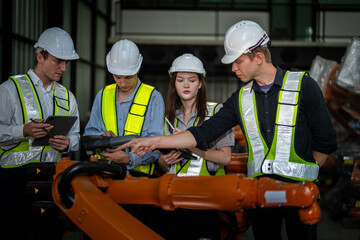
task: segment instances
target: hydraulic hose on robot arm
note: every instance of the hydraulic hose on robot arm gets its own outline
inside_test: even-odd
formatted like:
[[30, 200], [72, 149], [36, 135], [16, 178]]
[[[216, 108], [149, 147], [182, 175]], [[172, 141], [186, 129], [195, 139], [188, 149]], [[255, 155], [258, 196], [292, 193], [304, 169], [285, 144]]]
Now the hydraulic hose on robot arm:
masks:
[[[161, 207], [165, 210], [173, 210], [177, 208], [200, 209], [214, 209], [228, 211], [237, 211], [241, 209], [251, 209], [259, 207], [267, 207], [290, 206], [299, 208], [299, 217], [304, 224], [313, 224], [318, 222], [320, 218], [320, 209], [317, 203], [319, 192], [317, 187], [313, 182], [291, 183], [286, 183], [266, 178], [257, 179], [253, 178], [247, 178], [242, 174], [235, 174], [220, 176], [180, 177], [168, 174], [156, 179], [125, 177], [125, 167], [118, 167], [114, 169], [106, 165], [113, 163], [95, 162], [88, 164], [84, 162], [64, 161], [57, 163], [57, 169], [53, 186], [53, 198], [58, 207], [81, 229], [93, 239], [113, 239], [116, 235], [116, 239], [163, 239], [159, 235], [152, 231], [123, 209], [117, 204], [150, 204]], [[114, 177], [121, 180], [116, 180], [109, 177]], [[88, 173], [95, 174], [89, 177]]]

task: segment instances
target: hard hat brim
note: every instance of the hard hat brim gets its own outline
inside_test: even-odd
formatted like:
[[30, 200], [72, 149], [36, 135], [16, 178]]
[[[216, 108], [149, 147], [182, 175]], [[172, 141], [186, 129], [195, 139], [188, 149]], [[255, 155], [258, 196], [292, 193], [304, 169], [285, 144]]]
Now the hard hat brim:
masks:
[[65, 56], [60, 56], [58, 57], [54, 55], [56, 57], [63, 60], [76, 60], [80, 58], [78, 54], [76, 53], [74, 53], [73, 56], [67, 56], [63, 57]]
[[202, 74], [206, 74], [206, 71], [204, 70], [191, 69], [185, 68], [179, 68], [171, 67], [168, 72], [170, 73], [179, 72], [189, 72]]
[[224, 64], [228, 64], [232, 63], [238, 58], [242, 55], [242, 53], [238, 55], [227, 55], [225, 54], [221, 60], [222, 63]]
[[72, 55], [70, 56], [63, 56], [55, 52], [51, 51], [51, 50], [40, 46], [36, 43], [34, 46], [35, 49], [41, 49], [36, 51], [37, 53], [41, 51], [45, 51], [52, 55], [53, 56], [59, 59], [64, 60], [76, 60], [80, 58], [78, 54], [74, 51]]

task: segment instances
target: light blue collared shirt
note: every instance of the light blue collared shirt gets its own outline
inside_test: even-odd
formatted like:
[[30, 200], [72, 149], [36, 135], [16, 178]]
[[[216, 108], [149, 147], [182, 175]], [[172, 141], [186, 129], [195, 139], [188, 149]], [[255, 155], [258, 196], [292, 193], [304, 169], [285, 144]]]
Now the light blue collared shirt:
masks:
[[[149, 137], [154, 136], [163, 135], [164, 129], [164, 102], [162, 96], [158, 91], [154, 90], [151, 96], [147, 110], [141, 134], [141, 137]], [[91, 113], [90, 118], [86, 126], [83, 136], [95, 135], [99, 135], [103, 134], [106, 130], [104, 123], [102, 119], [101, 105], [102, 95], [103, 89], [98, 92], [93, 104]], [[122, 102], [118, 102], [117, 95], [116, 96], [116, 105], [118, 128], [118, 136], [122, 136], [124, 133], [124, 128], [128, 113], [136, 92], [142, 82], [138, 78], [137, 86], [128, 98], [124, 99]], [[130, 162], [127, 166], [128, 169], [131, 169], [140, 165], [144, 165], [155, 162], [158, 158], [158, 154], [150, 152], [141, 157], [133, 153], [129, 153]]]

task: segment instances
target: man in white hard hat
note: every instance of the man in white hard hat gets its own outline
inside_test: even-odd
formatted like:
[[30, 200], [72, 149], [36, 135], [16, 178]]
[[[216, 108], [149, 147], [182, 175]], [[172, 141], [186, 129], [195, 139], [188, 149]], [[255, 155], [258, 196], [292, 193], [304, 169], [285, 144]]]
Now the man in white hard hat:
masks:
[[[245, 135], [249, 151], [248, 170], [248, 177], [254, 177], [259, 178], [266, 177], [286, 182], [317, 181], [319, 168], [324, 162], [329, 154], [337, 149], [336, 135], [320, 89], [315, 81], [304, 72], [296, 72], [286, 71], [277, 66], [272, 64], [270, 52], [268, 48], [270, 40], [267, 34], [257, 23], [250, 21], [241, 21], [230, 27], [225, 34], [224, 44], [226, 55], [221, 59], [224, 64], [232, 64], [232, 70], [245, 85], [234, 93], [224, 104], [220, 111], [200, 126], [191, 128], [187, 131], [176, 135], [137, 139], [123, 145], [119, 149], [133, 146], [133, 152], [140, 154], [155, 148], [191, 147], [195, 146], [205, 150], [208, 144], [239, 123]], [[258, 208], [250, 211], [253, 231], [255, 239], [281, 239], [281, 228], [283, 220], [285, 220], [288, 239], [316, 239], [316, 225], [306, 225], [299, 220], [297, 208], [287, 207], [274, 207], [272, 208]], [[281, 192], [277, 201], [286, 201], [286, 196], [281, 197]]]
[[26, 74], [12, 76], [0, 86], [0, 191], [2, 195], [0, 204], [1, 212], [1, 221], [0, 226], [9, 231], [13, 231], [12, 236], [16, 239], [16, 234], [24, 234], [24, 231], [19, 231], [19, 227], [23, 222], [24, 198], [26, 179], [26, 165], [31, 162], [55, 162], [60, 160], [62, 153], [78, 150], [80, 136], [79, 131], [79, 120], [76, 121], [67, 136], [57, 135], [49, 140], [49, 146], [32, 147], [32, 140], [46, 136], [53, 127], [49, 124], [43, 124], [44, 120], [51, 115], [79, 116], [77, 103], [73, 94], [58, 82], [66, 70], [66, 66], [69, 61], [78, 59], [79, 57], [75, 50], [72, 39], [67, 32], [57, 27], [46, 29], [41, 35], [35, 45], [37, 63], [34, 69], [30, 69]]
[[[106, 61], [108, 70], [113, 76], [115, 83], [107, 86], [103, 89], [99, 91], [94, 101], [89, 121], [86, 126], [84, 136], [99, 135], [107, 136], [111, 137], [136, 134], [144, 137], [162, 135], [164, 131], [164, 103], [161, 94], [152, 86], [142, 83], [138, 76], [143, 59], [137, 46], [131, 41], [125, 39], [117, 42], [113, 45], [106, 57]], [[100, 155], [110, 160], [126, 164], [131, 173], [136, 176], [147, 176], [151, 177], [154, 173], [154, 162], [159, 158], [158, 154], [151, 152], [142, 157], [132, 153], [128, 153], [121, 151], [112, 153], [110, 149], [109, 152], [104, 152]]]

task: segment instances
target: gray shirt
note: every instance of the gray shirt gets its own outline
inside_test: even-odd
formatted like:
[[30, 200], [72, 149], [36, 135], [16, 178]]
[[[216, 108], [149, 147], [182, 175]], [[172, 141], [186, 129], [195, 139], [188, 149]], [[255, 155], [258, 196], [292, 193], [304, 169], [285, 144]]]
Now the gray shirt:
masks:
[[[230, 146], [230, 147], [234, 146], [235, 141], [235, 137], [233, 132], [231, 128], [214, 141], [209, 144], [208, 148], [216, 150], [218, 150], [224, 147]], [[187, 123], [184, 122], [182, 109], [178, 109], [176, 112], [176, 116], [175, 123], [173, 123], [173, 126], [180, 129], [182, 131], [184, 131], [193, 126], [196, 120], [197, 116], [197, 109], [192, 113]], [[222, 107], [222, 104], [218, 104], [215, 108], [214, 114], [219, 111]], [[167, 127], [166, 130], [166, 135], [168, 135], [172, 134], [171, 130]], [[211, 116], [209, 111], [207, 118]]]

